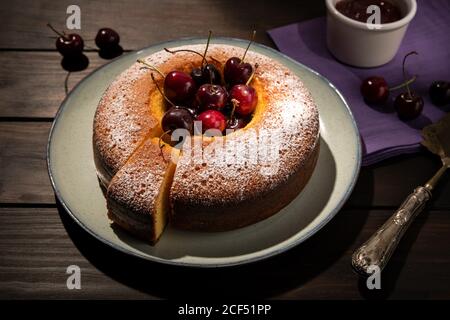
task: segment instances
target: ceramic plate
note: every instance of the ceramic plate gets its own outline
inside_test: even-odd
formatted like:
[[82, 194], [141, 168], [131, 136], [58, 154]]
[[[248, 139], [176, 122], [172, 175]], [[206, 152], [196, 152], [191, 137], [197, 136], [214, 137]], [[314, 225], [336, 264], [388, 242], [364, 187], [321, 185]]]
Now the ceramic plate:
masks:
[[[252, 50], [278, 60], [299, 76], [312, 93], [319, 108], [321, 132], [321, 149], [317, 165], [311, 178], [304, 190], [287, 206], [271, 217], [259, 223], [233, 231], [216, 233], [206, 233], [181, 231], [168, 227], [158, 243], [153, 247], [111, 226], [107, 216], [106, 201], [97, 180], [93, 157], [92, 145], [93, 117], [101, 95], [116, 76], [133, 64], [137, 58], [149, 55], [166, 47], [206, 43], [206, 39], [183, 39], [156, 45], [125, 55], [103, 66], [82, 80], [63, 102], [52, 126], [48, 144], [48, 169], [55, 193], [71, 217], [88, 232], [103, 242], [121, 251], [150, 260], [175, 265], [210, 267], [231, 266], [260, 260], [282, 252], [304, 241], [319, 230], [336, 214], [350, 194], [358, 175], [361, 157], [360, 140], [353, 116], [342, 96], [330, 82], [319, 74], [270, 48], [256, 44], [252, 45]], [[249, 42], [235, 39], [215, 38], [212, 42], [237, 46], [245, 48]]]

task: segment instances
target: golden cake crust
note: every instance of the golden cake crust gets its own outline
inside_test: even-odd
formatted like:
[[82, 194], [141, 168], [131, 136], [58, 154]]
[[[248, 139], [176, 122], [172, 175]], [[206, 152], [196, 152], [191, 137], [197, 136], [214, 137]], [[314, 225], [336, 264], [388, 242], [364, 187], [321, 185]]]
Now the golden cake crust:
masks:
[[[298, 77], [281, 64], [268, 57], [249, 51], [245, 60], [258, 67], [254, 81], [262, 106], [247, 127], [222, 138], [208, 139], [201, 141], [202, 149], [212, 148], [216, 152], [207, 159], [196, 157], [188, 147], [181, 154], [176, 167], [170, 192], [169, 201], [172, 207], [171, 223], [178, 228], [194, 230], [213, 231], [229, 230], [247, 225], [268, 217], [286, 205], [303, 189], [312, 173], [319, 153], [319, 120], [317, 108], [309, 92]], [[151, 71], [137, 62], [116, 79], [102, 97], [94, 119], [94, 150], [99, 177], [106, 186], [110, 180], [123, 166], [128, 167], [127, 161], [136, 149], [145, 144], [145, 140], [161, 131], [157, 112], [152, 109], [152, 96], [156, 89], [150, 78]], [[180, 53], [173, 55], [163, 50], [146, 58], [147, 62], [166, 72], [174, 69], [187, 71], [200, 63], [200, 57], [190, 53]], [[109, 207], [123, 216], [128, 216], [131, 220], [126, 223], [140, 223], [139, 219], [133, 219], [138, 211], [150, 217], [153, 209], [149, 203], [154, 201], [156, 192], [148, 192], [147, 197], [132, 197], [115, 202]], [[243, 49], [224, 45], [211, 45], [208, 54], [224, 64], [231, 56], [242, 56]], [[277, 157], [260, 155], [255, 159], [243, 149], [246, 145], [270, 143], [271, 138], [276, 145]], [[143, 178], [138, 175], [128, 175], [123, 184], [139, 185]], [[108, 197], [117, 198], [118, 179], [108, 191]], [[183, 47], [200, 52], [204, 51], [204, 44]], [[240, 155], [239, 161], [220, 161], [228, 156]], [[114, 220], [114, 213], [109, 213], [115, 222], [120, 221], [119, 216]], [[139, 170], [140, 162], [134, 162], [135, 169]], [[226, 148], [235, 145], [234, 152]], [[150, 170], [150, 166], [141, 164]], [[194, 136], [193, 140], [202, 139]]]

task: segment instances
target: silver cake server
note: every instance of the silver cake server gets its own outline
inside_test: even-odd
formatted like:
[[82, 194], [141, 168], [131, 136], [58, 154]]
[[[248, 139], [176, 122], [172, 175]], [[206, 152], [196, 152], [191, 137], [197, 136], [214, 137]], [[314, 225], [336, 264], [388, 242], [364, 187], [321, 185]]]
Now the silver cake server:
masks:
[[428, 150], [440, 156], [442, 161], [442, 166], [432, 178], [423, 186], [418, 187], [410, 194], [399, 208], [378, 230], [378, 231], [353, 253], [352, 258], [352, 264], [355, 270], [364, 275], [368, 276], [374, 272], [373, 266], [377, 266], [381, 270], [385, 267], [402, 237], [414, 219], [422, 210], [427, 202], [431, 197], [433, 190], [441, 177], [450, 166], [450, 112], [438, 122], [425, 127], [422, 131], [423, 140], [422, 143]]

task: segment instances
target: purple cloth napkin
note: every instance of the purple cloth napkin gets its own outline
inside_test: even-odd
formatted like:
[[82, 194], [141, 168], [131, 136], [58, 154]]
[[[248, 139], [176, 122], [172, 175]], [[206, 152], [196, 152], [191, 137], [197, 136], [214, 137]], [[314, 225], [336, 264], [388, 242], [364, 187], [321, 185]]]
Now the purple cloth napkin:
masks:
[[[377, 68], [367, 69], [357, 68], [342, 64], [335, 60], [326, 47], [326, 19], [323, 17], [274, 29], [268, 31], [280, 51], [319, 72], [327, 78], [341, 91], [348, 103], [355, 117], [363, 143], [363, 165], [369, 165], [396, 155], [420, 151], [421, 128], [439, 119], [450, 110], [449, 106], [439, 108], [431, 104], [428, 94], [429, 85], [436, 80], [445, 80], [450, 81], [450, 44], [449, 40], [450, 22], [448, 15], [450, 11], [450, 1], [446, 0], [418, 1], [418, 8], [417, 15], [410, 24], [399, 51], [394, 59], [386, 65]], [[368, 76], [376, 75], [383, 76], [391, 87], [403, 83], [402, 68], [402, 62], [404, 55], [411, 51], [417, 51], [419, 55], [409, 57], [406, 65], [409, 75], [417, 74], [419, 79], [410, 87], [424, 98], [425, 104], [422, 115], [414, 120], [406, 122], [399, 120], [392, 106], [392, 101], [402, 90], [391, 93], [387, 107], [380, 107], [370, 106], [365, 103], [359, 91], [361, 81]]]

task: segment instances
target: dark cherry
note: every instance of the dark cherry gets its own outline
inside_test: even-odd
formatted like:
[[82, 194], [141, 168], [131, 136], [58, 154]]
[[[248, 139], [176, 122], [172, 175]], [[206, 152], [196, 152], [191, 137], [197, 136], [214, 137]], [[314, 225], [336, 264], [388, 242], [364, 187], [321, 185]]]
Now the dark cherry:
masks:
[[177, 129], [185, 129], [192, 133], [193, 131], [193, 127], [194, 119], [190, 111], [185, 108], [179, 107], [172, 107], [164, 113], [162, 120], [162, 127], [165, 132], [172, 132]]
[[225, 82], [231, 86], [238, 84], [245, 84], [253, 73], [253, 68], [251, 64], [247, 63], [242, 63], [241, 59], [237, 57], [233, 57], [228, 59], [224, 67], [224, 74]]
[[190, 102], [194, 98], [196, 91], [197, 86], [195, 82], [190, 75], [180, 71], [173, 71], [168, 73], [165, 77], [164, 82], [164, 92], [169, 100], [175, 103], [183, 103]]
[[450, 82], [444, 81], [436, 81], [431, 84], [431, 85], [429, 89], [429, 93], [432, 103], [437, 106], [442, 106], [448, 104], [450, 104]]
[[233, 87], [230, 92], [230, 97], [231, 101], [235, 103], [235, 112], [241, 116], [245, 116], [251, 114], [254, 110], [258, 102], [258, 98], [256, 90], [252, 87], [248, 85], [240, 84]]
[[98, 32], [96, 36], [95, 41], [96, 44], [100, 49], [107, 50], [113, 49], [117, 47], [120, 41], [120, 38], [118, 33], [114, 30], [110, 28], [103, 28], [98, 31]]
[[194, 120], [195, 119], [196, 119], [198, 115], [198, 109], [193, 107], [182, 107], [184, 108], [191, 113], [191, 114]]
[[221, 74], [214, 64], [209, 63], [204, 66], [202, 70], [204, 81], [204, 83], [215, 84], [221, 84], [222, 80]]
[[216, 109], [220, 110], [224, 108], [227, 101], [228, 96], [227, 92], [223, 86], [212, 84], [203, 84], [198, 90], [196, 96], [196, 100], [198, 104], [202, 110], [209, 109]]
[[226, 127], [226, 117], [220, 112], [216, 110], [207, 110], [203, 112], [198, 116], [197, 120], [202, 122], [202, 131], [204, 132], [207, 130], [212, 129], [216, 129], [220, 131], [224, 131]]
[[202, 69], [200, 68], [195, 68], [191, 71], [190, 75], [197, 85], [199, 87], [203, 84], [205, 83]]
[[56, 47], [58, 51], [62, 55], [65, 57], [72, 57], [79, 56], [82, 54], [84, 47], [84, 42], [81, 36], [77, 34], [68, 34], [70, 35], [62, 36], [58, 37], [56, 41]]
[[403, 92], [397, 96], [394, 102], [394, 106], [400, 119], [406, 120], [410, 120], [418, 117], [421, 113], [423, 109], [424, 103], [422, 97], [418, 96], [413, 93], [409, 94], [408, 92]]
[[191, 76], [196, 83], [198, 87], [199, 87], [204, 84], [221, 84], [222, 80], [222, 78], [220, 72], [215, 66], [214, 64], [207, 64], [201, 68], [194, 68], [191, 72]]
[[84, 48], [84, 42], [81, 36], [77, 34], [69, 34], [67, 35], [58, 31], [50, 23], [46, 23], [48, 27], [59, 36], [56, 40], [56, 47], [58, 51], [65, 57], [77, 57], [81, 56]]
[[361, 93], [366, 101], [366, 102], [371, 103], [384, 103], [387, 99], [389, 95], [389, 89], [387, 83], [383, 77], [373, 76], [365, 79], [362, 83], [360, 89]]
[[248, 121], [247, 119], [238, 117], [233, 117], [233, 119], [230, 119], [227, 123], [226, 129], [232, 130], [236, 130], [244, 128], [247, 125]]

